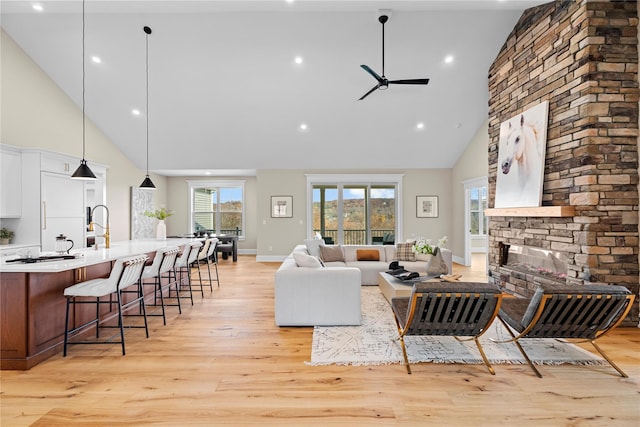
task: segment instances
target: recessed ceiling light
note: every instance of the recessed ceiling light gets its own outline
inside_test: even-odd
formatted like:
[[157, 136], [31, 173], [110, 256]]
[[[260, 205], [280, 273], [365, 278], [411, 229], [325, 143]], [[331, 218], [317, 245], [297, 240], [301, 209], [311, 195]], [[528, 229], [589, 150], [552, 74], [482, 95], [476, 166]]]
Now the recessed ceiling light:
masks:
[[307, 131], [308, 129], [308, 127], [306, 123], [302, 123], [301, 125], [300, 123], [299, 130], [302, 131]]
[[132, 109], [132, 111], [131, 111], [133, 115], [138, 116], [141, 114], [140, 110], [136, 109]]
[[293, 3], [294, 3], [295, 0], [286, 0], [286, 2], [290, 4]]
[[32, 8], [35, 10], [39, 12], [42, 12], [43, 10], [43, 6], [40, 4], [36, 4], [38, 3], [34, 4], [33, 3]]
[[297, 56], [294, 58], [294, 62], [299, 65], [303, 63], [303, 58], [301, 56]]
[[205, 170], [204, 175], [211, 175], [211, 172], [210, 171], [206, 171]]
[[97, 56], [92, 56], [91, 58], [92, 62], [99, 64], [102, 62], [101, 58]]
[[454, 60], [454, 56], [452, 55], [448, 55], [444, 58], [444, 62], [447, 63], [452, 63]]
[[416, 129], [420, 130], [424, 129], [425, 126], [423, 122], [420, 122], [416, 124]]

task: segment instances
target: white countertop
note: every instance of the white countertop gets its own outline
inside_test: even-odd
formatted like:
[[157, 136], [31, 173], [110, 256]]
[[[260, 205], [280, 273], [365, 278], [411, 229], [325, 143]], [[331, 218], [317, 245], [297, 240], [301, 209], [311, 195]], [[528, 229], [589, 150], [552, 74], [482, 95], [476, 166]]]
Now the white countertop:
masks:
[[[0, 272], [37, 273], [55, 273], [84, 267], [114, 260], [118, 258], [139, 254], [154, 252], [161, 248], [169, 246], [180, 246], [190, 242], [203, 239], [191, 238], [169, 238], [165, 240], [146, 239], [112, 242], [109, 249], [103, 248], [96, 250], [93, 248], [71, 250], [70, 255], [75, 255], [79, 258], [66, 260], [68, 259], [30, 263], [8, 263], [4, 259], [0, 264]], [[50, 253], [41, 253], [40, 256], [53, 255], [56, 253], [52, 252]]]

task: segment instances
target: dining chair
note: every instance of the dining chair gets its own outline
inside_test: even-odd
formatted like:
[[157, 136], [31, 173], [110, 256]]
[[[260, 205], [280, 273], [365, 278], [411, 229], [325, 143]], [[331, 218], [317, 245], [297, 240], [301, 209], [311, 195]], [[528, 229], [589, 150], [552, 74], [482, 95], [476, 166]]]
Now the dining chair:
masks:
[[[68, 344], [121, 344], [123, 356], [125, 355], [124, 314], [125, 310], [139, 303], [144, 319], [144, 326], [130, 325], [126, 328], [144, 328], [147, 338], [149, 337], [144, 298], [139, 296], [123, 303], [122, 290], [130, 286], [138, 284], [148, 257], [142, 254], [133, 256], [120, 258], [115, 260], [108, 278], [99, 278], [81, 282], [63, 289], [66, 299], [65, 331], [64, 335], [63, 356], [66, 357]], [[70, 306], [96, 304], [96, 314], [95, 318], [83, 324], [69, 329]], [[111, 298], [102, 301], [101, 297], [112, 296], [114, 293], [117, 298], [117, 326], [103, 324], [111, 318], [100, 320], [100, 306], [108, 303], [111, 307], [114, 303]], [[96, 340], [78, 341], [69, 341], [70, 337], [88, 329], [91, 325], [95, 325], [96, 333]], [[101, 328], [119, 328], [120, 340], [116, 341], [108, 339], [99, 342]]]

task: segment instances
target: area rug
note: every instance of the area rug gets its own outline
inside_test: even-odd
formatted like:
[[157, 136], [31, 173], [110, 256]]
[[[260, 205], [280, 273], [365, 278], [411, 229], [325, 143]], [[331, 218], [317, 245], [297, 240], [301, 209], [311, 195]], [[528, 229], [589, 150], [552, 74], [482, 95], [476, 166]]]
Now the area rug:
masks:
[[[340, 365], [370, 365], [395, 364], [404, 362], [397, 329], [391, 308], [377, 286], [362, 286], [362, 309], [363, 321], [361, 326], [351, 326], [315, 327], [313, 334], [311, 361], [304, 363], [314, 366], [335, 364]], [[473, 341], [460, 342], [453, 337], [432, 336], [428, 337], [419, 337], [409, 336], [404, 338], [410, 363], [426, 362], [447, 363], [482, 364], [482, 358]], [[561, 364], [566, 363], [586, 365], [602, 365], [607, 363], [602, 358], [575, 345], [551, 339], [528, 339], [520, 342], [534, 364]], [[487, 332], [480, 337], [480, 341], [490, 362], [496, 364], [525, 364], [526, 362], [514, 343], [495, 343], [490, 339], [503, 340], [509, 339], [510, 335], [497, 318]]]

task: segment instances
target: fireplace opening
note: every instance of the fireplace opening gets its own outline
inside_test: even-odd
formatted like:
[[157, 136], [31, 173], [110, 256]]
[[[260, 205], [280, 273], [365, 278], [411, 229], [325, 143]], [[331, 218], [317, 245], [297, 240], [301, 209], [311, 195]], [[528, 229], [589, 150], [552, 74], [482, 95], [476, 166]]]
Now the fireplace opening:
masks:
[[567, 275], [567, 256], [562, 252], [529, 246], [513, 245], [509, 245], [499, 242], [500, 258], [500, 266], [508, 268], [512, 270], [536, 275], [561, 282], [565, 282]]

